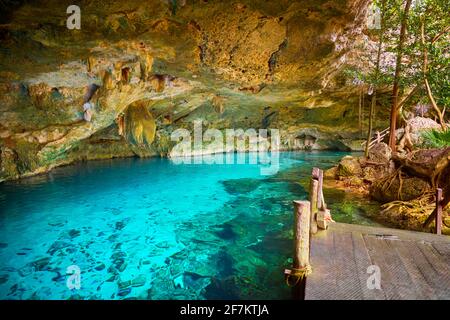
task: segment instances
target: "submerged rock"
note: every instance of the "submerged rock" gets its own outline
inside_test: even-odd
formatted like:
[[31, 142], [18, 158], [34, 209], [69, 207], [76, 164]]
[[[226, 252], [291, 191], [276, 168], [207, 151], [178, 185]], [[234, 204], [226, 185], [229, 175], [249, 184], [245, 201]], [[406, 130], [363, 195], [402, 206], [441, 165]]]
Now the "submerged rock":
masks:
[[205, 288], [203, 294], [206, 299], [211, 300], [238, 300], [245, 299], [249, 297], [249, 295], [247, 295], [246, 288], [248, 288], [248, 283], [240, 277], [235, 276], [232, 276], [221, 279], [215, 277], [211, 279], [211, 283]]
[[101, 263], [102, 264], [97, 265], [94, 269], [98, 271], [100, 271], [104, 269], [105, 269], [106, 265], [105, 267], [105, 264]]
[[225, 225], [219, 226], [221, 229], [220, 231], [216, 231], [215, 234], [221, 238], [225, 240], [235, 240], [237, 237], [238, 236], [233, 229], [231, 225], [226, 223]]
[[257, 179], [244, 178], [242, 179], [236, 179], [223, 181], [222, 183], [224, 186], [226, 191], [230, 194], [243, 194], [248, 193], [258, 188], [258, 187], [262, 182], [261, 180]]
[[191, 272], [184, 272], [183, 274], [179, 275], [173, 279], [173, 283], [175, 288], [188, 289], [196, 290], [197, 291], [202, 289], [209, 283], [210, 277]]
[[1, 285], [7, 282], [9, 278], [9, 275], [7, 274], [3, 274], [5, 275], [0, 275], [0, 285]]
[[130, 294], [132, 289], [130, 288], [123, 288], [125, 289], [120, 289], [117, 295], [120, 297], [124, 297]]

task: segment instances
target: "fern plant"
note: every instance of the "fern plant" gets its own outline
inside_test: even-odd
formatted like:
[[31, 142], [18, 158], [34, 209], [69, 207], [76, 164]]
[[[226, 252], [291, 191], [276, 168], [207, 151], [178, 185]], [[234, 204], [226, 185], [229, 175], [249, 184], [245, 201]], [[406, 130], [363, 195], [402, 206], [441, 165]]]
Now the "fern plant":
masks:
[[445, 130], [438, 130], [434, 129], [425, 131], [423, 131], [421, 135], [423, 139], [423, 141], [424, 147], [429, 148], [441, 148], [450, 147], [450, 129], [446, 128]]

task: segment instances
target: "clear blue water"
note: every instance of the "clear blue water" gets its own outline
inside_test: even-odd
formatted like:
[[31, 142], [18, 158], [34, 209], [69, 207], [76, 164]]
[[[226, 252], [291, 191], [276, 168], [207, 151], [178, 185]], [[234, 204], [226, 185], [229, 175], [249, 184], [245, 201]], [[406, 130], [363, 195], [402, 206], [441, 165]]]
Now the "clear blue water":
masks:
[[[292, 200], [306, 198], [307, 194], [301, 182], [306, 180], [313, 165], [328, 169], [345, 154], [334, 152], [288, 152], [280, 154], [280, 170], [271, 176], [260, 175], [260, 165], [241, 164], [219, 165], [197, 164], [175, 164], [167, 159], [125, 159], [106, 161], [96, 161], [58, 168], [48, 174], [0, 185], [0, 299], [282, 299], [289, 298], [290, 294], [283, 281], [283, 269], [291, 264]], [[324, 192], [336, 221], [373, 224], [366, 216], [371, 207], [362, 209], [342, 192]], [[66, 269], [72, 265], [78, 266], [81, 272], [80, 289], [68, 289], [67, 282], [70, 276]]]

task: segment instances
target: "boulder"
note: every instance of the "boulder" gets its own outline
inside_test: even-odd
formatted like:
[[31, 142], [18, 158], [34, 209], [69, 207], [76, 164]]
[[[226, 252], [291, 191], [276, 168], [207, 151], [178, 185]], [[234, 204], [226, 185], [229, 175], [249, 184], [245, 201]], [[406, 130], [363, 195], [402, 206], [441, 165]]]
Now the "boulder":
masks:
[[358, 158], [355, 158], [351, 156], [344, 156], [346, 157], [342, 158], [338, 166], [337, 171], [337, 175], [340, 176], [345, 177], [359, 175], [362, 173], [362, 169]]
[[401, 189], [400, 186], [400, 181], [398, 177], [391, 183], [384, 180], [377, 180], [371, 185], [370, 192], [372, 197], [376, 200], [382, 203], [385, 203], [398, 200], [409, 201], [418, 197], [422, 195], [426, 191], [430, 190], [430, 184], [426, 181], [417, 177], [403, 178], [402, 180]]
[[410, 127], [410, 131], [411, 141], [413, 145], [418, 145], [422, 144], [423, 140], [421, 135], [423, 131], [434, 129], [438, 129], [438, 131], [441, 127], [437, 122], [429, 118], [417, 117], [415, 117], [407, 121], [407, 123]]
[[360, 187], [364, 185], [364, 180], [357, 176], [352, 176], [345, 180], [347, 186], [358, 187]]
[[372, 182], [376, 180], [377, 172], [375, 168], [371, 166], [368, 166], [363, 168], [363, 179], [366, 181]]
[[392, 153], [391, 149], [386, 143], [382, 142], [380, 143], [376, 143], [369, 151], [368, 155], [368, 159], [371, 161], [379, 163], [387, 163], [391, 159], [391, 155]]
[[336, 179], [337, 173], [337, 167], [333, 167], [324, 171], [324, 179], [328, 179], [332, 180]]

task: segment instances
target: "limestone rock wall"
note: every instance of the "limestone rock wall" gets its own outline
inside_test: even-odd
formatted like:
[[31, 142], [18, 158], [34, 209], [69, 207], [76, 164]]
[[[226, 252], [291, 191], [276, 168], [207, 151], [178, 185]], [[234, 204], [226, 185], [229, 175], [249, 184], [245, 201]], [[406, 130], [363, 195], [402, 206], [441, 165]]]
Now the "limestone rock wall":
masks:
[[[167, 155], [173, 146], [169, 135], [178, 128], [191, 129], [193, 120], [202, 120], [205, 127], [223, 130], [229, 128], [274, 128], [280, 130], [284, 149], [308, 148], [317, 149], [358, 149], [359, 134], [356, 126], [358, 97], [343, 73], [346, 64], [357, 63], [357, 46], [363, 41], [368, 0], [230, 1], [101, 1], [78, 1], [81, 11], [81, 30], [66, 29], [66, 9], [72, 1], [42, 0], [33, 2], [18, 1], [4, 8], [8, 10], [1, 14], [0, 42], [0, 140], [1, 162], [0, 181], [47, 171], [56, 166], [79, 160], [128, 156]], [[128, 113], [132, 130], [121, 135], [120, 116]], [[83, 106], [88, 100], [93, 107], [92, 122], [83, 121]], [[145, 107], [145, 117], [131, 116], [129, 107], [137, 103]]]

